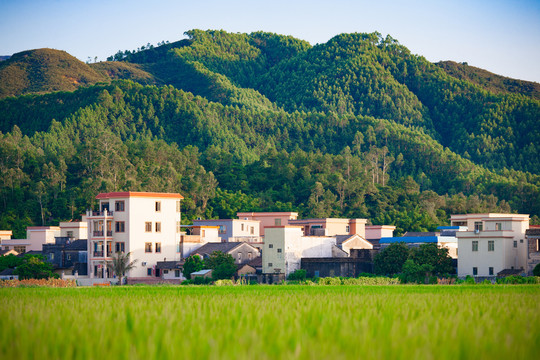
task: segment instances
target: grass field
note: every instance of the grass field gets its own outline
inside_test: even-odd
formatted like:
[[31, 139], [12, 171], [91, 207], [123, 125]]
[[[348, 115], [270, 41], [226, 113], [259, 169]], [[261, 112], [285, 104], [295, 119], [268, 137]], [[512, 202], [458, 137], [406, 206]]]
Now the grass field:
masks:
[[540, 285], [477, 286], [334, 286], [152, 287], [72, 288], [63, 289], [43, 288], [0, 288], [0, 359], [296, 359], [534, 359], [540, 354]]

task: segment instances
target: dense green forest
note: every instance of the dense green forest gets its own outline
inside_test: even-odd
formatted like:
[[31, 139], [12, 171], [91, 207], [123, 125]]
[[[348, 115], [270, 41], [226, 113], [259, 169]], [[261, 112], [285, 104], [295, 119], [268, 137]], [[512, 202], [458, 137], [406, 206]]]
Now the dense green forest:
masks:
[[[110, 191], [173, 191], [183, 193], [183, 222], [188, 223], [196, 217], [235, 217], [237, 211], [295, 210], [303, 217], [362, 217], [374, 224], [395, 224], [398, 232], [431, 230], [448, 222], [449, 214], [491, 211], [511, 211], [540, 216], [540, 187], [538, 146], [540, 101], [517, 91], [495, 91], [479, 83], [460, 78], [410, 52], [391, 37], [383, 38], [378, 34], [342, 34], [316, 47], [292, 37], [266, 33], [232, 34], [221, 31], [187, 31], [188, 39], [132, 52], [118, 52], [105, 63], [66, 65], [52, 58], [41, 62], [40, 72], [62, 78], [65, 70], [75, 79], [74, 69], [90, 70], [100, 78], [57, 93], [46, 79], [20, 96], [4, 96], [0, 103], [0, 229], [13, 229], [16, 237], [24, 237], [25, 226], [47, 224], [78, 217], [84, 210], [95, 205], [96, 193]], [[0, 65], [0, 75], [17, 84], [17, 73], [3, 69], [27, 69], [23, 79], [39, 79], [34, 70], [37, 57], [31, 52], [25, 57], [15, 55]], [[15, 90], [5, 86], [4, 94], [18, 94]], [[33, 59], [33, 67], [26, 65], [23, 59]]]

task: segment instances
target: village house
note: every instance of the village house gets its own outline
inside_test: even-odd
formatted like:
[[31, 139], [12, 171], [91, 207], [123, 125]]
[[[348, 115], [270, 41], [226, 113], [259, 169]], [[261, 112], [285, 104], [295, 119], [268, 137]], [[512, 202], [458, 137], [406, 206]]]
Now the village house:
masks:
[[298, 212], [238, 212], [237, 215], [238, 218], [244, 220], [255, 220], [260, 222], [259, 231], [259, 236], [264, 237], [265, 232], [265, 228], [271, 226], [284, 226], [289, 225], [289, 220], [296, 220], [298, 216]]
[[267, 227], [265, 231], [265, 240], [262, 255], [262, 270], [263, 274], [283, 274], [287, 276], [292, 272], [301, 268], [301, 258], [341, 258], [348, 257], [351, 249], [356, 248], [372, 249], [373, 245], [357, 234], [338, 236], [305, 236], [305, 226], [276, 226], [272, 227]]
[[540, 263], [540, 226], [530, 226], [525, 235], [527, 240], [528, 247], [527, 256], [527, 275], [532, 277], [534, 268]]
[[451, 226], [467, 227], [467, 231], [457, 231], [459, 257], [458, 264], [458, 277], [464, 277], [468, 275], [478, 277], [490, 277], [513, 274], [524, 274], [527, 270], [527, 257], [528, 245], [525, 241], [526, 231], [529, 227], [529, 215], [515, 214], [484, 213], [477, 214], [451, 215]]
[[208, 220], [194, 220], [192, 225], [199, 226], [218, 226], [218, 234], [222, 241], [223, 242], [246, 242], [258, 247], [262, 247], [262, 239], [260, 235], [260, 221], [256, 220], [236, 219], [212, 219]]
[[260, 256], [260, 251], [256, 248], [247, 243], [239, 242], [228, 242], [224, 243], [207, 243], [192, 253], [195, 255], [199, 255], [202, 259], [206, 259], [213, 253], [217, 251], [227, 254], [231, 255], [235, 261], [235, 264], [239, 265], [243, 265], [248, 263], [254, 259]]
[[146, 279], [160, 276], [160, 271], [157, 267], [157, 261], [167, 261], [180, 260], [180, 255], [178, 251], [180, 246], [181, 226], [180, 202], [183, 198], [179, 193], [167, 193], [133, 192], [122, 192], [102, 193], [96, 196], [99, 201], [99, 211], [88, 211], [87, 215], [88, 227], [88, 272], [91, 278], [109, 278], [113, 276], [107, 266], [115, 252], [131, 253], [131, 260], [137, 259], [134, 269], [129, 272], [128, 277]]

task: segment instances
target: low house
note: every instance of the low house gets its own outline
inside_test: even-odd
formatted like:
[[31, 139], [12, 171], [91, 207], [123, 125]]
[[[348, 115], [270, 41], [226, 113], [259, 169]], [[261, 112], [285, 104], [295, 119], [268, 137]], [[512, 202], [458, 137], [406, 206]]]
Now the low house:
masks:
[[378, 251], [371, 249], [351, 249], [351, 257], [331, 258], [301, 258], [301, 268], [305, 270], [307, 277], [334, 277], [338, 276], [343, 277], [357, 277], [362, 273], [373, 273], [373, 258]]
[[[326, 258], [330, 259], [343, 258], [347, 258], [351, 256], [353, 249], [360, 249], [373, 250], [373, 245], [362, 236], [354, 231], [350, 234], [329, 236], [305, 236], [306, 229], [305, 226], [277, 226], [275, 227], [267, 227], [265, 231], [265, 241], [262, 259], [262, 273], [269, 275], [284, 274], [282, 275], [287, 276], [292, 272], [301, 268], [301, 260], [307, 258]], [[342, 226], [346, 222], [340, 222]]]
[[26, 239], [1, 239], [1, 245], [3, 249], [12, 249], [18, 252], [19, 254], [31, 251], [41, 251], [44, 244], [55, 244], [55, 237], [59, 237], [61, 234], [60, 227], [54, 226], [38, 226], [36, 227], [27, 227], [27, 235]]
[[87, 239], [71, 240], [74, 238], [66, 237], [55, 237], [55, 244], [44, 244], [42, 253], [48, 262], [52, 264], [55, 272], [67, 275], [72, 275], [77, 274], [82, 276], [87, 274]]
[[167, 280], [186, 280], [182, 273], [184, 262], [183, 260], [179, 261], [158, 261], [156, 265], [156, 272], [160, 275], [162, 279]]
[[352, 219], [330, 218], [323, 218], [319, 219], [303, 219], [289, 220], [289, 225], [294, 226], [299, 226], [303, 228], [303, 236], [324, 236], [347, 235], [352, 235], [357, 234], [364, 238], [365, 238], [365, 227], [367, 220], [365, 219]]
[[181, 254], [181, 258], [185, 258], [189, 257], [192, 253], [207, 243], [219, 243], [223, 240], [218, 236], [219, 226], [203, 226], [189, 225], [184, 227], [188, 229], [187, 233], [181, 233], [179, 247], [177, 251]]
[[230, 254], [234, 259], [236, 264], [239, 265], [247, 264], [252, 260], [260, 256], [259, 250], [247, 243], [239, 242], [229, 242], [225, 243], [208, 243], [204, 245], [195, 251], [194, 254], [201, 256], [204, 259], [208, 258], [212, 253], [216, 251], [220, 251], [226, 254]]
[[6, 256], [11, 254], [16, 256], [20, 254], [16, 251], [12, 249], [4, 249], [6, 250], [0, 249], [0, 256]]
[[212, 278], [212, 269], [204, 269], [199, 271], [191, 273], [191, 277], [192, 279], [199, 278]]
[[379, 249], [380, 247], [379, 242], [381, 238], [386, 237], [393, 237], [393, 232], [397, 227], [390, 225], [365, 225], [365, 239], [369, 241], [372, 244], [374, 249]]
[[237, 217], [242, 220], [255, 220], [260, 222], [259, 230], [259, 234], [262, 238], [265, 234], [264, 230], [266, 227], [273, 226], [284, 226], [289, 225], [289, 220], [296, 220], [298, 216], [298, 212], [238, 212]]
[[13, 272], [16, 270], [11, 268], [7, 268], [0, 272], [0, 280], [18, 280], [18, 275]]
[[246, 242], [253, 245], [260, 244], [262, 245], [262, 239], [260, 236], [260, 221], [256, 220], [234, 219], [213, 219], [209, 220], [194, 220], [193, 224], [196, 226], [218, 226], [218, 236], [221, 238], [222, 242]]

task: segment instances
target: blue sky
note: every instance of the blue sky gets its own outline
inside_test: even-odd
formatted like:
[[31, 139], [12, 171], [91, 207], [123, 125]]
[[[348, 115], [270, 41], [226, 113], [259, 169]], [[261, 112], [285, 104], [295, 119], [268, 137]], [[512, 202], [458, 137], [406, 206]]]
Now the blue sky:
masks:
[[368, 0], [334, 0], [330, 1], [308, 0], [237, 0], [227, 1], [205, 0], [156, 0], [150, 1], [130, 0], [0, 0], [0, 55], [8, 55], [25, 50], [46, 47], [64, 50], [84, 61], [89, 57], [102, 60], [120, 50], [132, 50], [148, 43], [155, 44], [161, 40], [175, 41], [182, 38], [185, 31], [192, 29], [221, 29], [231, 32], [267, 31], [293, 36], [308, 41], [312, 44], [323, 43], [339, 33], [378, 31], [384, 35], [389, 34], [416, 54], [422, 55], [430, 61], [451, 60], [468, 63], [502, 75], [525, 80], [540, 82], [540, 0], [448, 0], [444, 1], [432, 0]]

